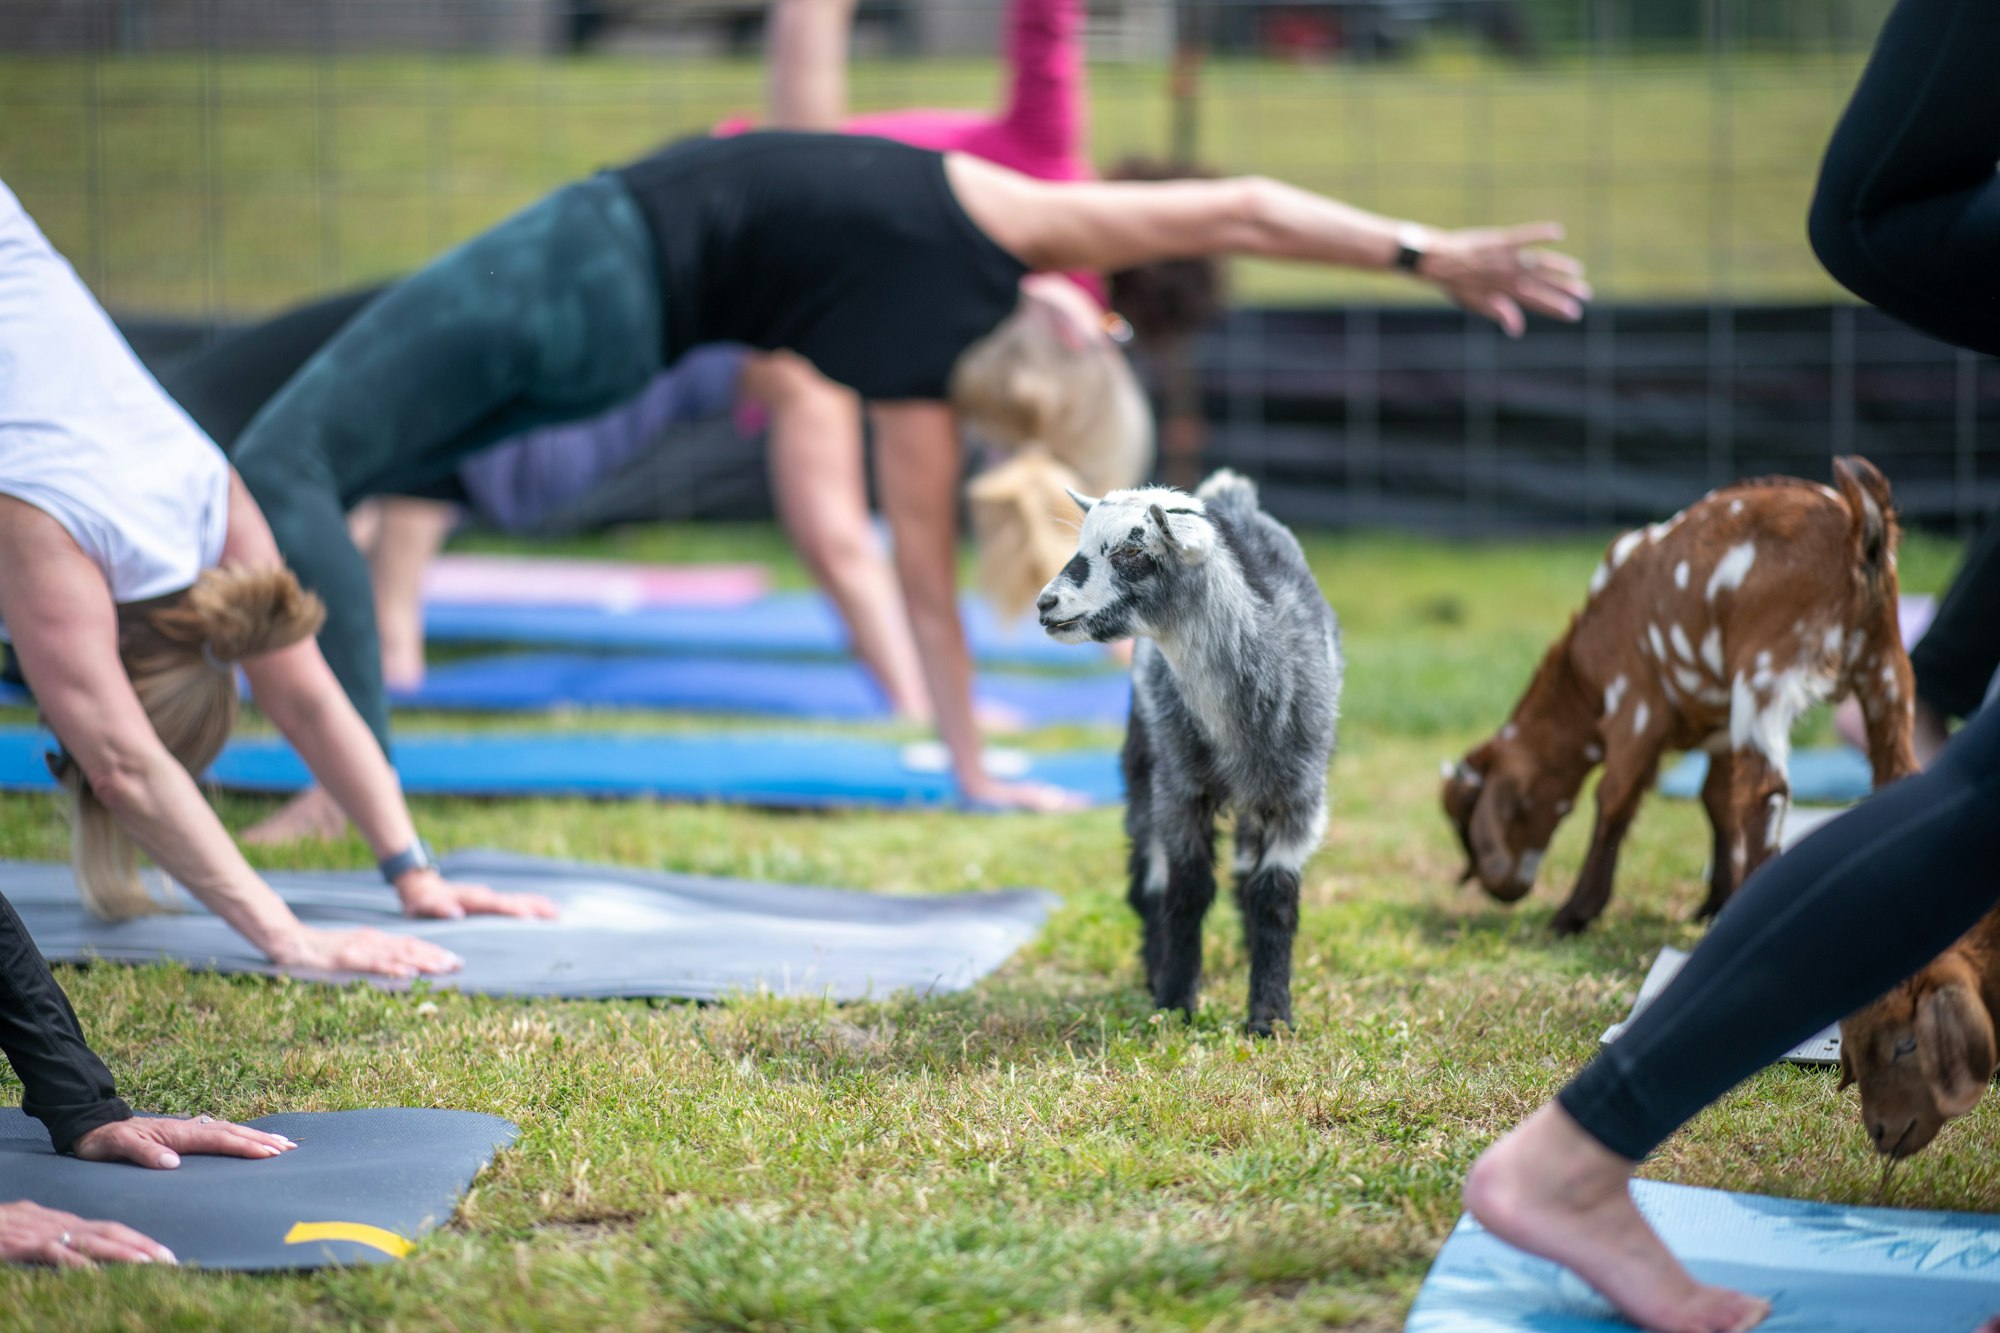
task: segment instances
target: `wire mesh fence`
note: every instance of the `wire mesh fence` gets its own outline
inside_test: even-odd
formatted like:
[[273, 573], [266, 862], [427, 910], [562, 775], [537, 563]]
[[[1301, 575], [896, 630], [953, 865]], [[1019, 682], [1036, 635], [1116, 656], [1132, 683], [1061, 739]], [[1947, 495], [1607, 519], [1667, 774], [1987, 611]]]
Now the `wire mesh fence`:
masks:
[[[1823, 475], [1830, 454], [1858, 449], [1885, 466], [1912, 517], [1964, 526], [2000, 498], [1991, 420], [2000, 404], [2000, 371], [1848, 304], [1813, 262], [1803, 223], [1820, 154], [1888, 4], [1877, 0], [1099, 0], [1087, 17], [1091, 154], [1102, 164], [1135, 154], [1280, 177], [1386, 213], [1446, 225], [1557, 218], [1601, 295], [1582, 326], [1537, 325], [1517, 344], [1391, 278], [1242, 262], [1235, 267], [1232, 312], [1184, 352], [1143, 363], [1168, 415], [1162, 471], [1180, 481], [1223, 461], [1263, 476], [1276, 506], [1295, 519], [1473, 528], [1628, 521], [1671, 508], [1717, 482], [1771, 470]], [[114, 315], [155, 332], [201, 335], [330, 291], [393, 278], [566, 181], [762, 110], [761, 3], [691, 0], [11, 0], [0, 6], [0, 173]], [[999, 43], [1005, 0], [869, 0], [859, 7], [850, 95], [856, 111], [915, 106], [995, 108], [1006, 95]]]

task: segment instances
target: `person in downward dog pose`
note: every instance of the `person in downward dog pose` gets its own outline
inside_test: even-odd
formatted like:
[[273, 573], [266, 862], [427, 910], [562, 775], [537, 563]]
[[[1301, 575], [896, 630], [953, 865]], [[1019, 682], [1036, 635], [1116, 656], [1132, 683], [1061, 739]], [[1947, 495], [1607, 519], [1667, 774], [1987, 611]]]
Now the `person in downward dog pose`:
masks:
[[1043, 626], [1063, 642], [1107, 642], [1135, 636], [1133, 703], [1123, 755], [1131, 904], [1142, 920], [1144, 968], [1156, 1005], [1194, 1014], [1201, 979], [1201, 923], [1214, 897], [1213, 849], [1217, 814], [1235, 815], [1237, 894], [1250, 956], [1249, 1031], [1262, 1036], [1292, 1021], [1290, 979], [1302, 866], [1325, 834], [1327, 769], [1333, 751], [1343, 668], [1337, 623], [1291, 533], [1259, 509], [1255, 487], [1231, 471], [1212, 475], [1193, 496], [1163, 486], [1113, 492], [1098, 500], [1074, 497], [1085, 513], [1076, 554], [1037, 600]]
[[367, 930], [309, 930], [246, 862], [195, 783], [227, 739], [237, 710], [236, 666], [240, 663], [265, 711], [356, 820], [411, 916], [458, 917], [473, 911], [548, 917], [550, 903], [442, 879], [418, 839], [394, 772], [310, 640], [321, 611], [282, 564], [263, 516], [223, 456], [161, 392], [78, 279], [6, 188], [0, 188], [0, 627], [60, 748], [51, 765], [71, 800], [73, 860], [79, 891], [92, 912], [114, 920], [159, 910], [136, 872], [138, 849], [275, 962], [298, 967], [402, 976], [451, 971], [458, 960], [429, 942]]
[[[1718, 919], [1672, 984], [1556, 1098], [1483, 1154], [1468, 1176], [1464, 1199], [1473, 1215], [1497, 1236], [1573, 1269], [1641, 1327], [1668, 1333], [1731, 1333], [1756, 1326], [1772, 1308], [1765, 1297], [1704, 1285], [1672, 1256], [1633, 1205], [1628, 1186], [1637, 1163], [1704, 1106], [1830, 1022], [1853, 1013], [1933, 960], [1995, 904], [1992, 870], [2000, 854], [2000, 710], [1984, 709], [1953, 737], [1925, 772], [1883, 789], [1764, 866]], [[1863, 297], [1935, 334], [1976, 350], [2000, 354], [2000, 82], [2000, 10], [1979, 0], [1899, 0], [1829, 148], [1813, 210], [1812, 239], [1827, 269]]]

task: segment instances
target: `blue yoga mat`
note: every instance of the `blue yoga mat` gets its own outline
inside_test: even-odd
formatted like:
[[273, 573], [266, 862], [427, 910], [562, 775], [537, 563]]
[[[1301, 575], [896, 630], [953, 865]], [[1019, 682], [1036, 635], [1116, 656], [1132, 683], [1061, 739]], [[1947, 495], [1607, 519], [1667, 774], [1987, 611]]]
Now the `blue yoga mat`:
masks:
[[[1918, 1330], [1969, 1333], [2000, 1310], [2000, 1218], [1988, 1215], [1821, 1204], [1643, 1181], [1633, 1186], [1636, 1203], [1671, 1249], [1700, 1280], [1770, 1299], [1775, 1308], [1758, 1333], [1898, 1333]], [[1553, 1263], [1516, 1251], [1465, 1216], [1447, 1240], [1415, 1299], [1405, 1333], [1630, 1333], [1631, 1327], [1582, 1281]]]
[[[775, 735], [656, 735], [601, 734], [538, 734], [406, 735], [395, 742], [395, 761], [406, 792], [477, 797], [559, 796], [700, 801], [779, 807], [955, 807], [961, 804], [950, 775], [908, 762], [911, 748], [887, 742]], [[295, 792], [310, 782], [305, 765], [281, 740], [245, 737], [231, 742], [208, 776], [223, 788], [262, 792]], [[1103, 805], [1120, 800], [1122, 787], [1116, 754], [1108, 751], [1077, 751], [1032, 755], [1025, 778], [1074, 790]], [[38, 729], [0, 727], [0, 790], [55, 790], [44, 757], [54, 742]]]
[[[813, 592], [770, 595], [743, 607], [641, 607], [629, 610], [571, 606], [524, 607], [462, 604], [427, 607], [424, 627], [429, 641], [519, 644], [534, 646], [663, 651], [719, 655], [844, 655], [849, 649], [845, 630], [830, 601]], [[1108, 660], [1102, 648], [1055, 643], [1030, 618], [1011, 625], [1000, 622], [983, 602], [967, 598], [961, 606], [969, 643], [976, 659], [1078, 668], [1101, 666]]]
[[[1866, 798], [1873, 789], [1872, 770], [1866, 756], [1849, 747], [1796, 750], [1790, 758], [1789, 775], [1793, 801], [1811, 804], [1847, 804]], [[1692, 751], [1662, 777], [1658, 790], [1664, 795], [1679, 799], [1698, 799], [1707, 774], [1708, 755]]]
[[[639, 708], [846, 720], [882, 719], [891, 715], [884, 697], [867, 673], [856, 664], [767, 658], [728, 659], [650, 655], [610, 656], [565, 653], [507, 656], [461, 661], [431, 667], [421, 688], [392, 696], [398, 706], [447, 710], [536, 711], [560, 707]], [[1048, 676], [988, 672], [975, 681], [978, 703], [1018, 715], [1024, 725], [1077, 724], [1123, 725], [1131, 696], [1127, 675], [1102, 673]]]

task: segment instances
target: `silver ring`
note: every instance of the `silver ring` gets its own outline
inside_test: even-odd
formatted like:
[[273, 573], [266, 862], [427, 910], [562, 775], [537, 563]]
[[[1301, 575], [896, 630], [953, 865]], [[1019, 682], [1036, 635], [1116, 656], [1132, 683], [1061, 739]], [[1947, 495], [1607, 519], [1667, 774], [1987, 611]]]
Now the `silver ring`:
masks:
[[208, 1124], [213, 1122], [213, 1117], [205, 1113], [197, 1116], [195, 1122], [198, 1124]]
[[59, 1245], [64, 1248], [73, 1248], [72, 1238], [72, 1234], [66, 1229], [59, 1238]]

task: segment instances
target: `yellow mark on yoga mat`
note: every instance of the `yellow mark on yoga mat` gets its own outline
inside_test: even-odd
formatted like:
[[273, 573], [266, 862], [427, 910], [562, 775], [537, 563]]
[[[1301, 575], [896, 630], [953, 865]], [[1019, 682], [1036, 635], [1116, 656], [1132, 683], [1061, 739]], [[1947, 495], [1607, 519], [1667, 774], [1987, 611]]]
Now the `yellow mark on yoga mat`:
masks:
[[296, 1222], [284, 1238], [284, 1244], [291, 1245], [331, 1240], [346, 1241], [369, 1247], [399, 1259], [413, 1249], [413, 1242], [392, 1231], [360, 1223], [330, 1221], [326, 1222]]

